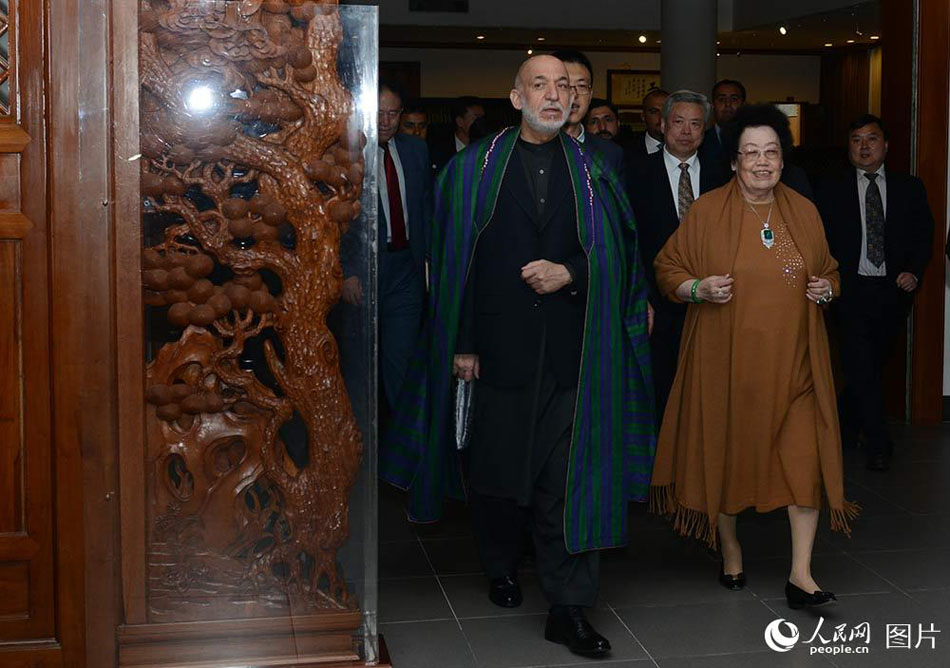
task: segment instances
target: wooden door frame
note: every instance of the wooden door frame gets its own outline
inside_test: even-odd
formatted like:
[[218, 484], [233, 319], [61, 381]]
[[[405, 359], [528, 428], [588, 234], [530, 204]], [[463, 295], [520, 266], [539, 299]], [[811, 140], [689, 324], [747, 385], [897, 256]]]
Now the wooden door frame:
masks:
[[[947, 101], [950, 96], [950, 52], [947, 41], [950, 34], [950, 4], [945, 0], [882, 0], [883, 51], [882, 84], [882, 117], [891, 129], [887, 163], [917, 175], [925, 184], [929, 203], [936, 222], [931, 258], [914, 302], [912, 333], [910, 340], [909, 418], [913, 423], [934, 424], [942, 420], [944, 301], [946, 267], [944, 253], [947, 220], [948, 132]], [[908, 10], [908, 4], [917, 6], [915, 27], [915, 13]]]

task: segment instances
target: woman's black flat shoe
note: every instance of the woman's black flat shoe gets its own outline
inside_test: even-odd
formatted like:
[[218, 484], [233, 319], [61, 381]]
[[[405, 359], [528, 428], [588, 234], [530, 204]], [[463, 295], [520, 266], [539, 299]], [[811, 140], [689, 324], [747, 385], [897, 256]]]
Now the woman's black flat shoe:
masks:
[[742, 589], [746, 586], [746, 579], [743, 571], [736, 575], [726, 574], [724, 571], [724, 563], [721, 562], [721, 567], [718, 582], [724, 587], [732, 591], [738, 591]]
[[837, 600], [835, 594], [831, 592], [818, 590], [812, 593], [807, 592], [794, 585], [790, 581], [786, 583], [785, 592], [786, 597], [789, 608], [794, 609], [800, 609], [806, 607], [816, 607], [826, 605]]

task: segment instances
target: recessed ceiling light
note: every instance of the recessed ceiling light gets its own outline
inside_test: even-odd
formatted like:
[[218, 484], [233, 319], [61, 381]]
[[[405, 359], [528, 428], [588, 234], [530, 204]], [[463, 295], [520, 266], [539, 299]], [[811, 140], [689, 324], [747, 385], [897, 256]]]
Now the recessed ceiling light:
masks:
[[721, 43], [718, 39], [716, 43], [718, 45], [720, 45]]
[[877, 35], [871, 35], [870, 38], [872, 40], [878, 40], [881, 38]]
[[718, 51], [716, 54], [717, 57], [720, 57], [720, 53]]
[[478, 40], [483, 40], [485, 39], [485, 35], [477, 35], [476, 38]]
[[829, 42], [824, 44], [825, 47], [832, 47], [833, 45], [833, 43]]
[[661, 44], [661, 40], [659, 38], [656, 42], [657, 44]]
[[787, 35], [788, 31], [787, 27], [783, 25], [779, 27], [779, 31], [782, 36]]
[[854, 39], [851, 39], [847, 40], [848, 45], [849, 44], [851, 44], [855, 43], [855, 41]]
[[533, 49], [528, 49], [527, 52], [528, 56], [533, 55]]
[[644, 44], [647, 42], [647, 37], [644, 35], [640, 35], [638, 38], [639, 43]]
[[539, 37], [538, 36], [537, 41], [541, 42], [545, 41], [546, 38], [544, 37]]

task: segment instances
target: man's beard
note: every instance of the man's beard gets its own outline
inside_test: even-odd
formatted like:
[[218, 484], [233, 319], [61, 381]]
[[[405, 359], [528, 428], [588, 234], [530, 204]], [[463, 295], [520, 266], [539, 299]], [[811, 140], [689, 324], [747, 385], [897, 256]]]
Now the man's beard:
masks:
[[540, 117], [540, 113], [526, 106], [522, 110], [523, 117], [528, 126], [533, 130], [540, 133], [549, 133], [559, 131], [563, 126], [567, 120], [568, 116], [565, 109], [559, 103], [555, 105], [548, 103], [544, 108], [555, 107], [560, 111], [560, 119], [548, 121]]
[[614, 136], [610, 131], [605, 130], [598, 133], [597, 133], [600, 138], [607, 140], [613, 140]]

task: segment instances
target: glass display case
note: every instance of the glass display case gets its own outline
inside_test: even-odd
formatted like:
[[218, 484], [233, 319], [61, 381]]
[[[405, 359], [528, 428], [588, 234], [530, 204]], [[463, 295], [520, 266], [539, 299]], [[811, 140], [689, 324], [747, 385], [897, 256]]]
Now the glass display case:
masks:
[[[123, 588], [125, 623], [118, 632], [119, 665], [378, 665], [379, 653], [376, 625], [376, 380], [375, 351], [377, 8], [328, 2], [239, 0], [141, 0], [137, 14], [137, 110], [136, 151], [124, 159], [139, 166], [136, 197], [140, 214], [134, 233], [141, 237], [142, 446], [123, 449]], [[358, 282], [362, 297], [350, 303], [342, 299], [344, 279]]]

